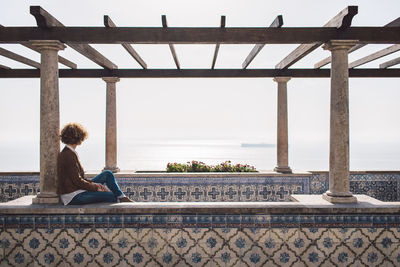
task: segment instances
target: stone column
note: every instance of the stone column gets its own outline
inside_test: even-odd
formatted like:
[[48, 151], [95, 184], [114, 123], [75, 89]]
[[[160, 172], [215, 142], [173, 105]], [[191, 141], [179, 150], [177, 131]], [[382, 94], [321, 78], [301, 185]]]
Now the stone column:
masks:
[[40, 89], [40, 173], [40, 193], [33, 199], [33, 203], [48, 204], [55, 204], [59, 203], [59, 198], [57, 192], [58, 183], [57, 174], [57, 160], [60, 148], [59, 130], [59, 111], [58, 56], [58, 51], [64, 49], [65, 45], [59, 41], [53, 40], [37, 40], [30, 43], [41, 52], [41, 61], [40, 78], [41, 82]]
[[292, 78], [288, 77], [275, 77], [274, 81], [278, 83], [278, 92], [277, 115], [277, 165], [274, 170], [274, 171], [282, 173], [292, 173], [291, 169], [288, 165], [288, 126], [287, 103], [287, 82]]
[[117, 131], [116, 108], [116, 82], [120, 81], [120, 79], [116, 77], [105, 77], [101, 78], [106, 82], [106, 146], [105, 165], [104, 170], [109, 170], [113, 172], [118, 172], [121, 170], [117, 166]]
[[348, 50], [352, 47], [357, 44], [357, 40], [332, 40], [322, 47], [331, 51], [331, 88], [330, 121], [330, 148], [329, 171], [329, 190], [323, 196], [324, 199], [332, 203], [356, 203], [357, 200], [350, 191], [349, 170], [349, 117], [348, 76]]

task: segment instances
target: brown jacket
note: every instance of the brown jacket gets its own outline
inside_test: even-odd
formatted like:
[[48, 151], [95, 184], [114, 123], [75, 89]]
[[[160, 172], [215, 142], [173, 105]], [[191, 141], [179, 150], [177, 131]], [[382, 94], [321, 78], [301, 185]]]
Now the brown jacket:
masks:
[[65, 194], [73, 192], [81, 189], [91, 191], [97, 191], [97, 185], [91, 181], [84, 178], [84, 171], [76, 155], [72, 150], [66, 147], [59, 153], [58, 158], [57, 172], [58, 174], [58, 194]]

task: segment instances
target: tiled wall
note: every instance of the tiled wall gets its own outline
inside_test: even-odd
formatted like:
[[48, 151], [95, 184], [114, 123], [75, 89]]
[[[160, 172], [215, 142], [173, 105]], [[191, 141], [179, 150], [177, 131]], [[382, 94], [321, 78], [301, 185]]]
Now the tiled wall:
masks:
[[38, 174], [36, 175], [20, 175], [16, 174], [14, 175], [0, 175], [0, 188], [1, 192], [0, 197], [0, 202], [6, 202], [23, 196], [30, 195], [37, 195], [40, 191], [39, 183], [40, 179]]
[[356, 192], [360, 194], [367, 194], [375, 198], [386, 201], [400, 201], [400, 173], [391, 173], [385, 174], [382, 173], [378, 174], [357, 174], [351, 175], [350, 188], [351, 192]]
[[[350, 174], [350, 191], [356, 194], [365, 194], [375, 198], [382, 201], [400, 201], [400, 172], [369, 172], [365, 173], [361, 172], [354, 172]], [[329, 174], [326, 172], [314, 172], [310, 178], [310, 190], [311, 194], [321, 194], [327, 191], [329, 187]]]
[[400, 215], [386, 214], [361, 214], [309, 215], [305, 214], [289, 215], [223, 215], [195, 214], [191, 215], [175, 214], [164, 215], [156, 214], [125, 215], [115, 214], [93, 214], [91, 215], [22, 215], [0, 216], [0, 266], [59, 266], [62, 262], [63, 266], [157, 266], [400, 266]]
[[294, 193], [309, 193], [309, 177], [275, 177], [271, 176], [255, 177], [239, 177], [232, 176], [228, 177], [214, 177], [210, 178], [194, 177], [165, 177], [143, 178], [119, 178], [123, 191], [131, 198], [136, 201], [193, 201], [197, 202], [206, 201], [289, 201], [289, 196]]
[[[154, 177], [137, 176], [133, 177], [118, 177], [117, 179], [123, 191], [135, 201], [180, 201], [184, 202], [193, 201], [289, 201], [289, 196], [294, 193], [305, 194], [320, 194], [326, 192], [329, 186], [328, 172], [314, 172], [308, 175], [296, 176], [275, 176], [261, 175], [257, 177], [241, 177], [233, 175], [225, 177], [166, 177], [161, 175]], [[375, 172], [377, 173], [352, 173], [350, 177], [350, 185], [352, 193], [361, 194], [366, 194], [383, 201], [400, 201], [400, 173], [389, 172], [385, 173]], [[39, 175], [0, 175], [1, 203], [26, 195], [32, 195], [39, 193]]]

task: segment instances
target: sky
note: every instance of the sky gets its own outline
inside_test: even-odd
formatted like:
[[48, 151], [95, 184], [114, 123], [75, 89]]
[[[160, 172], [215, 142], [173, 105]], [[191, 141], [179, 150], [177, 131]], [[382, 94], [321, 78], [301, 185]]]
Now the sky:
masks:
[[[118, 137], [119, 146], [132, 142], [144, 142], [160, 140], [202, 139], [235, 140], [239, 142], [255, 142], [276, 143], [276, 83], [270, 78], [232, 79], [217, 78], [193, 79], [152, 79], [126, 78], [117, 83], [117, 103]], [[66, 26], [103, 26], [103, 15], [109, 15], [118, 26], [161, 27], [161, 15], [166, 15], [170, 27], [219, 27], [221, 14], [226, 16], [226, 27], [268, 27], [278, 14], [283, 16], [284, 27], [320, 27], [348, 5], [359, 5], [359, 13], [353, 19], [353, 26], [382, 26], [400, 16], [400, 4], [399, 0], [387, 1], [319, 1], [315, 0], [291, 1], [287, 0], [277, 1], [220, 1], [214, 0], [192, 1], [124, 1], [120, 0], [108, 1], [99, 0], [93, 1], [12, 1], [0, 0], [0, 24], [6, 26], [36, 26], [36, 20], [29, 13], [29, 5], [40, 5]], [[400, 124], [398, 118], [400, 111], [399, 78], [351, 78], [349, 84], [350, 118], [350, 145], [354, 147], [374, 147], [370, 155], [395, 149], [400, 150]], [[24, 146], [27, 151], [38, 151], [39, 142], [40, 88], [40, 79], [0, 79], [0, 126], [0, 159], [8, 156], [6, 147]], [[326, 78], [310, 79], [295, 78], [288, 82], [288, 105], [289, 145], [293, 148], [296, 144], [321, 143], [327, 149], [329, 142], [329, 101], [330, 80]], [[100, 79], [60, 79], [60, 126], [71, 121], [78, 121], [87, 127], [90, 137], [83, 149], [93, 149], [104, 143], [105, 133], [105, 82]], [[181, 68], [210, 68], [215, 45], [175, 45]], [[150, 68], [176, 68], [168, 45], [132, 45]], [[215, 68], [239, 68], [254, 45], [221, 45]], [[272, 68], [298, 45], [266, 45], [248, 68]], [[97, 45], [93, 46], [121, 68], [140, 68], [139, 64], [119, 45]], [[78, 68], [99, 68], [99, 66], [84, 57], [70, 47], [58, 54], [78, 64]], [[312, 68], [314, 64], [329, 55], [329, 51], [319, 48], [291, 67]], [[37, 61], [41, 59], [39, 54], [20, 45], [0, 44], [0, 46]], [[390, 45], [369, 45], [349, 55], [350, 62]], [[24, 65], [0, 56], [0, 64], [15, 68], [31, 68]], [[381, 63], [399, 56], [400, 51], [386, 57], [364, 65], [373, 68]]]

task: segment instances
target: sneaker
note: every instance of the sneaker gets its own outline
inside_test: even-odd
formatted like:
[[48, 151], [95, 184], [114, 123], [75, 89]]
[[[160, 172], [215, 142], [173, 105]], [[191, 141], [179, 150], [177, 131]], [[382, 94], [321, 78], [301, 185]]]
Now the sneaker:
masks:
[[126, 197], [118, 198], [118, 199], [120, 203], [123, 202], [134, 202], [132, 200], [125, 196]]

